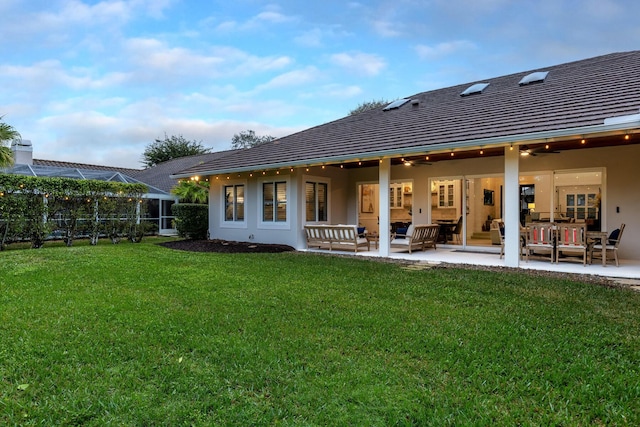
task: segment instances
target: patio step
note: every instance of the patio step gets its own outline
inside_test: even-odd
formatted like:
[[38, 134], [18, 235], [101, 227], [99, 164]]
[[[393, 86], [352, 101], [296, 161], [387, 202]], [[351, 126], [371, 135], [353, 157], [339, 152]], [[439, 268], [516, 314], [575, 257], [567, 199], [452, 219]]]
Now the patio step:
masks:
[[475, 232], [471, 235], [471, 239], [490, 239], [490, 232], [486, 231], [488, 232]]

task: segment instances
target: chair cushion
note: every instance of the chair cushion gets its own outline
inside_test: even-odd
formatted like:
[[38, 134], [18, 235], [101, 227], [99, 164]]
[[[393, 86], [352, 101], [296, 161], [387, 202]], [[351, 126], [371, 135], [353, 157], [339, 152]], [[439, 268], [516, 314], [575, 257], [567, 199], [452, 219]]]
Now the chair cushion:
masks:
[[400, 227], [396, 229], [397, 236], [396, 234], [396, 239], [405, 239], [405, 235], [407, 234], [407, 229], [409, 228], [404, 227], [400, 228]]
[[611, 244], [615, 244], [615, 243], [618, 239], [618, 238], [620, 231], [619, 229], [614, 229], [610, 234], [608, 238], [608, 243]]
[[400, 238], [396, 237], [390, 243], [393, 245], [401, 244], [402, 245], [407, 245], [407, 247], [410, 243], [410, 239], [405, 239], [404, 237]]

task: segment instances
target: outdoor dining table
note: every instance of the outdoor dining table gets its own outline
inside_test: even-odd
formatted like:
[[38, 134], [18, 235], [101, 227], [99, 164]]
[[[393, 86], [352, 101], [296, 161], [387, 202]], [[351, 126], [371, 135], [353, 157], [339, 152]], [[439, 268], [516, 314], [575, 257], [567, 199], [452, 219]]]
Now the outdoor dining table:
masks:
[[458, 223], [454, 220], [438, 220], [434, 222], [440, 226], [439, 232], [438, 241], [442, 240], [442, 242], [446, 244], [448, 240], [448, 236], [451, 235]]
[[[604, 243], [606, 240], [608, 235], [606, 231], [591, 231], [587, 230], [586, 232], [585, 239], [588, 246], [592, 245], [600, 241]], [[553, 249], [551, 255], [552, 260], [553, 260], [557, 242], [557, 227], [553, 225]], [[606, 244], [602, 244], [602, 267], [606, 266]], [[527, 236], [527, 230], [528, 226], [521, 229], [521, 235]]]

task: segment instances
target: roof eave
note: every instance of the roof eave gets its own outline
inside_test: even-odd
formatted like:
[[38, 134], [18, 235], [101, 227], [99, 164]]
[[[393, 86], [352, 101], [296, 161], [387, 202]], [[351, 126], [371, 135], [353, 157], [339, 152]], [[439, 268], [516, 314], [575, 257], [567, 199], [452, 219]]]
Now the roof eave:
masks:
[[[417, 153], [427, 154], [465, 149], [497, 147], [503, 146], [529, 144], [540, 142], [552, 142], [573, 136], [577, 137], [600, 136], [614, 135], [626, 132], [640, 132], [640, 119], [618, 123], [612, 123], [586, 126], [531, 133], [516, 134], [503, 136], [430, 145], [419, 146], [403, 149], [383, 150], [340, 156], [332, 156], [307, 159], [298, 161], [261, 164], [225, 169], [215, 169], [199, 171], [196, 175], [205, 176], [223, 174], [253, 172], [257, 170], [266, 170], [302, 167], [324, 164], [332, 164], [413, 155]], [[174, 179], [187, 178], [195, 175], [195, 173], [177, 173], [169, 176]]]

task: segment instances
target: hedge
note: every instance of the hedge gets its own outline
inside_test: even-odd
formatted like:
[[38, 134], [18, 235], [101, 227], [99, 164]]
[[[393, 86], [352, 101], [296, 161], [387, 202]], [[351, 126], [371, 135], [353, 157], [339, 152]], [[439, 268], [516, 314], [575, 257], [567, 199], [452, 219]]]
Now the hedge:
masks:
[[93, 245], [97, 244], [99, 236], [109, 236], [114, 243], [124, 236], [135, 242], [140, 241], [143, 231], [139, 220], [142, 206], [142, 197], [148, 190], [147, 185], [93, 180], [83, 180], [54, 177], [38, 177], [4, 174], [0, 174], [0, 251], [8, 243], [18, 241], [30, 241], [33, 248], [40, 248], [48, 238], [61, 237], [69, 247], [75, 238], [82, 235], [90, 238]]
[[177, 203], [172, 205], [172, 212], [175, 217], [176, 230], [180, 236], [189, 239], [199, 240], [208, 238], [208, 205], [204, 204], [182, 203]]

